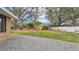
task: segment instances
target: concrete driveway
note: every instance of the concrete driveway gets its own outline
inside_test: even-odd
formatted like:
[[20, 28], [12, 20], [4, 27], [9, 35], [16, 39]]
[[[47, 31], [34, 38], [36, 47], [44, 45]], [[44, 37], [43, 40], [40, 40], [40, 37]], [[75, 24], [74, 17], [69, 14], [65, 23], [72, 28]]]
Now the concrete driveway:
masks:
[[42, 38], [29, 36], [15, 35], [17, 36], [13, 36], [9, 39], [5, 41], [0, 43], [0, 51], [75, 51], [79, 50], [79, 44], [77, 43], [73, 43], [65, 42], [57, 40], [53, 40], [52, 38], [52, 40], [50, 39]]

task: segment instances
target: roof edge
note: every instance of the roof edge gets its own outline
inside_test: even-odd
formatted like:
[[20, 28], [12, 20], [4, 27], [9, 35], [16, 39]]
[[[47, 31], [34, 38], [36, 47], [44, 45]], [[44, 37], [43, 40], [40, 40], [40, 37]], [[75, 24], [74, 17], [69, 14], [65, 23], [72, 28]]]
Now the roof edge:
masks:
[[17, 17], [12, 13], [5, 8], [4, 7], [0, 7], [1, 11], [2, 10], [7, 14], [9, 14], [6, 16], [11, 17], [15, 19], [18, 19], [18, 17]]

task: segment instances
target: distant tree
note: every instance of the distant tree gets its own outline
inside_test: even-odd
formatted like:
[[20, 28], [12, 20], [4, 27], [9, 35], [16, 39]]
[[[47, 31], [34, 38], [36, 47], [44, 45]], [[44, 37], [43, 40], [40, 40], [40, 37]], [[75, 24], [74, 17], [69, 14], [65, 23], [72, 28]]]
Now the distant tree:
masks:
[[27, 8], [23, 7], [5, 7], [16, 16], [18, 17], [18, 19], [12, 20], [12, 23], [16, 29], [18, 25], [19, 27], [19, 24], [22, 24], [24, 20], [25, 21], [28, 17], [31, 17], [29, 15], [31, 11], [30, 8], [26, 7]]
[[42, 7], [32, 7], [31, 10], [31, 14], [30, 12], [31, 17], [30, 17], [32, 21], [34, 27], [37, 27], [40, 23], [38, 20], [41, 15], [45, 15], [42, 13], [45, 11], [40, 11], [44, 8]]
[[49, 19], [50, 17], [51, 23], [52, 21], [54, 26], [59, 26], [61, 24], [61, 20], [62, 12], [63, 11], [62, 8], [55, 7], [51, 8], [53, 7], [48, 7], [47, 9], [48, 11], [47, 12]]
[[67, 19], [71, 19], [74, 24], [76, 20], [75, 19], [79, 17], [79, 8], [69, 7], [48, 7], [47, 10], [48, 17], [51, 18], [52, 21], [55, 26], [57, 25], [60, 26], [62, 22], [62, 20], [61, 16], [63, 16], [67, 18]]

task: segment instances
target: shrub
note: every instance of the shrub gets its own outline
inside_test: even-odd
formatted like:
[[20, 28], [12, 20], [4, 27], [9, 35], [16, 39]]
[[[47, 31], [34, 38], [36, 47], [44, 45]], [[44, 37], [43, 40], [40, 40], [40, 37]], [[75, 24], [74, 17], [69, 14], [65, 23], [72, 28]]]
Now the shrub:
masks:
[[33, 26], [34, 28], [33, 23], [31, 23], [31, 22], [27, 24], [28, 29], [29, 28], [33, 28]]
[[48, 30], [50, 28], [47, 26], [43, 25], [41, 29], [44, 30]]

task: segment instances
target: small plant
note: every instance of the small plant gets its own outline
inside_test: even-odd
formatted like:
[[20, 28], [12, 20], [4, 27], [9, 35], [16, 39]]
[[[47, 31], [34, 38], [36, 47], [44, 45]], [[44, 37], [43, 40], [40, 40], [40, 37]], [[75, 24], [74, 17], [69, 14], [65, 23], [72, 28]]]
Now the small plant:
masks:
[[33, 23], [31, 23], [31, 22], [27, 24], [28, 29], [29, 28], [33, 28], [33, 26], [34, 28]]
[[44, 30], [48, 30], [49, 28], [49, 26], [43, 25], [41, 29]]

